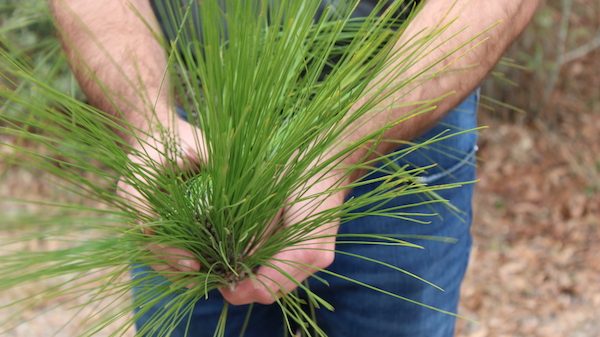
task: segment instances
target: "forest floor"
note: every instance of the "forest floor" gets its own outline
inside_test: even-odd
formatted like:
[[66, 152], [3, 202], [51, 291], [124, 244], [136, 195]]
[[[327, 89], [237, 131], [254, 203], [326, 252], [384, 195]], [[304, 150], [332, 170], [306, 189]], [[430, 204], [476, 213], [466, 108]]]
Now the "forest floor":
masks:
[[471, 258], [471, 264], [462, 290], [461, 313], [478, 321], [474, 323], [466, 321], [459, 322], [459, 336], [473, 337], [494, 336], [541, 336], [600, 337], [600, 244], [600, 111], [589, 113], [571, 114], [555, 129], [539, 123], [532, 125], [516, 125], [483, 117], [483, 122], [491, 127], [481, 134], [479, 177], [475, 200], [475, 219], [473, 223], [474, 247]]

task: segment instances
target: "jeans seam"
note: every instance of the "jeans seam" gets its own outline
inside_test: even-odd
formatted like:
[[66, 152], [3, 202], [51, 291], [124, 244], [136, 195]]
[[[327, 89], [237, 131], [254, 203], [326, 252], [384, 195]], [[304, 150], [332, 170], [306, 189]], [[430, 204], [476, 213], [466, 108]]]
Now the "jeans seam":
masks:
[[465, 165], [468, 165], [475, 156], [478, 150], [478, 146], [474, 145], [471, 151], [462, 159], [457, 163], [450, 168], [441, 172], [434, 174], [426, 176], [421, 176], [417, 177], [417, 181], [421, 183], [429, 184], [449, 175], [453, 173]]

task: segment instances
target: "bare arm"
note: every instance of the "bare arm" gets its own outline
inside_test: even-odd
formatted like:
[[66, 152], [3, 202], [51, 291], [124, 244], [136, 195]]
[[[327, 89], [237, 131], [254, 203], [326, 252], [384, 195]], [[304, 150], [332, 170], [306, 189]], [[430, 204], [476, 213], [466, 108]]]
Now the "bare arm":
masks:
[[[128, 132], [122, 135], [135, 150], [129, 155], [130, 161], [145, 166], [146, 160], [137, 156], [136, 151], [159, 163], [164, 161], [164, 150], [159, 133], [162, 126], [174, 134], [185, 157], [178, 159], [180, 165], [198, 162], [201, 155], [195, 151], [202, 149], [200, 131], [181, 119], [175, 116], [169, 95], [169, 87], [165, 73], [167, 66], [165, 51], [155, 37], [159, 31], [157, 22], [148, 0], [113, 0], [107, 1], [85, 0], [50, 0], [53, 14], [70, 64], [83, 90], [92, 104], [134, 128], [135, 134]], [[192, 253], [176, 248], [156, 245], [147, 247], [167, 263], [151, 267], [159, 270], [197, 270], [201, 267]], [[147, 203], [140, 192], [128, 183], [126, 179], [121, 179], [118, 184], [117, 193], [139, 209], [140, 213], [150, 213]]]
[[[410, 140], [432, 127], [443, 115], [461, 102], [474, 90], [498, 61], [508, 46], [524, 29], [532, 17], [540, 0], [512, 0], [500, 1], [478, 0], [425, 0], [424, 7], [411, 23], [395, 47], [396, 50], [401, 50], [406, 40], [420, 32], [437, 26], [444, 15], [451, 19], [457, 20], [436, 39], [439, 41], [449, 40], [444, 45], [416, 63], [407, 73], [396, 74], [392, 71], [383, 72], [384, 76], [398, 76], [401, 80], [418, 73], [463, 44], [467, 44], [457, 54], [445, 59], [430, 71], [435, 72], [447, 67], [451, 70], [428, 80], [408, 93], [397, 93], [380, 104], [381, 107], [390, 106], [401, 97], [402, 102], [415, 102], [429, 100], [452, 93], [449, 97], [442, 100], [433, 111], [413, 117], [387, 131], [382, 138], [397, 140]], [[390, 121], [398, 120], [411, 111], [412, 107], [403, 107], [366, 115], [355, 123], [357, 127], [352, 132], [348, 132], [344, 142], [351, 142], [382, 128]], [[383, 142], [376, 147], [376, 153], [390, 153], [398, 144], [394, 142]], [[368, 149], [363, 148], [348, 158], [348, 163], [356, 163], [363, 159]], [[477, 39], [470, 41], [474, 37], [495, 25], [497, 25]], [[372, 87], [378, 89], [376, 83]], [[394, 62], [389, 68], [394, 68]]]
[[70, 0], [51, 0], [50, 4], [71, 66], [83, 90], [92, 104], [119, 118], [123, 118], [134, 127], [148, 131], [155, 116], [161, 123], [166, 124], [172, 116], [165, 73], [167, 63], [164, 50], [153, 34], [160, 31], [148, 0], [122, 0], [100, 1]]

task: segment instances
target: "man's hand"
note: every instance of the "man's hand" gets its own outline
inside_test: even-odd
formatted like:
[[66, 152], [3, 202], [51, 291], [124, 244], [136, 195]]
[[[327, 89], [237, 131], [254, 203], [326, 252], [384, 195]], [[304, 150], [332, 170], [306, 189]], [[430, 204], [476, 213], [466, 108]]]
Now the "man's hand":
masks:
[[[236, 305], [248, 304], [255, 302], [263, 304], [272, 304], [276, 299], [298, 287], [298, 283], [302, 282], [314, 273], [321, 269], [327, 268], [334, 260], [335, 239], [339, 226], [339, 219], [315, 230], [301, 243], [277, 253], [269, 262], [274, 268], [267, 266], [261, 266], [253, 279], [247, 279], [237, 284], [234, 289], [221, 288], [220, 292], [229, 303]], [[292, 194], [291, 199], [305, 198], [310, 200], [291, 202], [289, 207], [284, 208], [282, 214], [284, 226], [291, 226], [307, 219], [319, 213], [342, 205], [345, 197], [345, 191], [339, 191], [329, 194], [321, 194], [336, 187], [342, 179], [342, 175], [332, 175], [317, 180], [303, 195]], [[313, 199], [309, 197], [313, 195], [319, 195]], [[283, 274], [289, 274], [293, 279], [289, 278]]]
[[[177, 169], [185, 170], [196, 169], [201, 163], [206, 162], [206, 148], [201, 131], [185, 121], [175, 117], [172, 123], [173, 125], [164, 131], [171, 133], [168, 138], [178, 146], [176, 161]], [[165, 145], [163, 141], [165, 137], [159, 132], [146, 138], [131, 142], [133, 149], [129, 157], [133, 165], [139, 166], [149, 171], [159, 169], [168, 164]], [[147, 247], [156, 255], [157, 259], [165, 261], [165, 263], [150, 266], [157, 271], [170, 272], [191, 272], [200, 270], [200, 264], [191, 252], [175, 247], [169, 247], [158, 244], [152, 244]], [[124, 199], [130, 202], [143, 214], [152, 217], [153, 212], [147, 201], [139, 190], [134, 187], [128, 179], [120, 178], [117, 187], [117, 193]], [[146, 227], [145, 234], [152, 235], [152, 231]], [[139, 175], [134, 178], [141, 181], [146, 180]]]

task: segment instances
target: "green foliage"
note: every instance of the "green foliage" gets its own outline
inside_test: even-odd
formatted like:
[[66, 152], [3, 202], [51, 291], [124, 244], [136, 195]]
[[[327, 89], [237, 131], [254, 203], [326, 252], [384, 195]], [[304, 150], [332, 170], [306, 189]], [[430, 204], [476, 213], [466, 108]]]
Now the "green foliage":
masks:
[[[182, 159], [170, 130], [162, 130], [160, 141], [169, 145], [161, 151], [167, 163], [153, 162], [118, 136], [115, 130], [151, 147], [152, 139], [143, 138], [144, 131], [112, 118], [79, 100], [73, 92], [63, 91], [37, 72], [39, 63], [29, 61], [3, 35], [0, 59], [4, 77], [34, 90], [36, 99], [13, 86], [0, 87], [0, 94], [8, 103], [1, 118], [1, 134], [22, 137], [44, 148], [35, 152], [24, 146], [8, 143], [2, 144], [27, 157], [27, 163], [55, 175], [63, 184], [62, 188], [96, 202], [94, 207], [77, 204], [47, 204], [62, 210], [62, 215], [51, 218], [38, 215], [39, 222], [30, 218], [4, 222], [3, 226], [18, 226], [34, 235], [43, 221], [45, 238], [62, 242], [62, 248], [24, 253], [15, 242], [6, 242], [6, 251], [0, 255], [0, 291], [7, 291], [19, 284], [53, 278], [56, 285], [1, 307], [1, 311], [34, 304], [42, 299], [70, 294], [87, 294], [86, 306], [97, 306], [84, 335], [93, 335], [136, 309], [133, 320], [145, 314], [152, 305], [171, 295], [175, 297], [139, 331], [140, 335], [167, 336], [175, 325], [188, 320], [192, 309], [208, 292], [254, 275], [254, 271], [283, 249], [305, 243], [308, 234], [337, 219], [347, 220], [372, 214], [410, 219], [414, 215], [385, 207], [384, 202], [393, 197], [418, 194], [443, 204], [434, 191], [459, 185], [428, 186], [413, 178], [427, 168], [408, 170], [393, 163], [388, 155], [346, 168], [346, 174], [358, 168], [387, 172], [385, 178], [370, 178], [352, 183], [349, 188], [376, 182], [379, 187], [367, 194], [348, 200], [342, 206], [318, 212], [291, 226], [273, 228], [270, 223], [280, 209], [322, 196], [308, 193], [316, 178], [331, 175], [331, 168], [360, 146], [379, 141], [384, 130], [404, 121], [395, 121], [324, 159], [325, 151], [332, 148], [353, 123], [372, 110], [392, 93], [418, 85], [422, 75], [398, 81], [385, 77], [374, 92], [369, 86], [383, 70], [402, 73], [427, 53], [446, 26], [442, 25], [412, 38], [398, 52], [389, 53], [406, 25], [393, 19], [402, 2], [396, 2], [379, 17], [373, 15], [360, 21], [350, 20], [351, 5], [326, 12], [317, 22], [312, 21], [320, 1], [281, 1], [280, 5], [267, 6], [268, 1], [254, 2], [225, 0], [226, 11], [222, 11], [218, 0], [201, 1], [202, 33], [190, 28], [190, 8], [161, 8], [180, 25], [169, 51], [175, 89], [185, 110], [193, 113], [190, 121], [200, 126], [208, 148], [208, 160], [202, 164], [201, 173], [180, 171], [175, 164]], [[147, 250], [148, 245], [164, 245], [191, 250], [203, 266], [200, 271], [169, 273], [150, 271], [132, 280], [126, 277], [131, 264], [154, 265], [167, 262]], [[278, 301], [287, 321], [294, 321], [306, 335], [325, 335], [301, 309], [301, 300], [292, 293]], [[115, 183], [120, 178], [136, 188], [149, 202], [135, 204], [114, 193]], [[417, 247], [393, 236], [366, 235], [354, 241], [413, 248]], [[311, 306], [332, 309], [329, 304], [301, 284]], [[437, 100], [412, 103], [413, 116], [432, 110]], [[134, 323], [131, 319], [119, 325], [113, 335], [121, 335]], [[226, 305], [215, 335], [222, 335], [227, 315]], [[171, 282], [146, 284], [158, 276], [168, 276]], [[138, 288], [133, 304], [126, 299], [133, 287]], [[128, 153], [147, 159], [140, 163], [129, 160]], [[356, 109], [356, 102], [368, 92], [366, 102]], [[399, 156], [414, 150], [416, 146], [394, 153]], [[44, 129], [43, 134], [31, 133], [31, 129]], [[389, 60], [400, 61], [391, 70]], [[110, 295], [117, 300], [101, 304]], [[198, 286], [183, 290], [192, 281]], [[335, 275], [350, 282], [359, 282], [340, 275]], [[23, 234], [23, 242], [33, 236]], [[11, 328], [9, 319], [2, 326]], [[291, 190], [299, 193], [290, 199]], [[336, 184], [329, 193], [341, 188]], [[363, 284], [375, 291], [385, 291]], [[143, 234], [150, 228], [152, 235]]]
[[[28, 0], [19, 1], [15, 0], [4, 1], [0, 6], [0, 46], [11, 53], [11, 56], [24, 62], [35, 72], [37, 78], [51, 84], [61, 91], [68, 93], [81, 99], [83, 97], [71, 72], [64, 56], [61, 52], [61, 47], [55, 32], [46, 1]], [[32, 86], [16, 77], [7, 77], [7, 73], [3, 72], [0, 76], [0, 84], [5, 85], [33, 99], [39, 99]], [[27, 113], [23, 111], [14, 108], [1, 110], [17, 113]], [[1, 102], [0, 106], [6, 104]]]
[[[564, 110], [570, 108], [563, 106], [565, 99], [561, 98], [562, 94], [577, 97], [577, 101], [587, 101], [592, 111], [599, 98], [597, 91], [582, 84], [593, 80], [595, 72], [585, 71], [587, 80], [582, 80], [582, 75], [572, 75], [563, 70], [585, 58], [587, 53], [592, 62], [582, 62], [583, 69], [596, 67], [592, 52], [598, 48], [588, 48], [600, 39], [598, 21], [599, 7], [585, 0], [547, 0], [540, 7], [529, 26], [506, 54], [506, 58], [497, 67], [495, 73], [500, 74], [500, 81], [494, 80], [484, 82], [484, 91], [488, 97], [493, 97], [495, 101], [506, 102], [505, 106], [499, 106], [492, 103], [490, 107], [512, 120], [533, 121], [549, 124], [555, 124], [564, 118]], [[560, 94], [557, 100], [552, 97], [556, 92]], [[579, 53], [581, 47], [587, 52]]]

